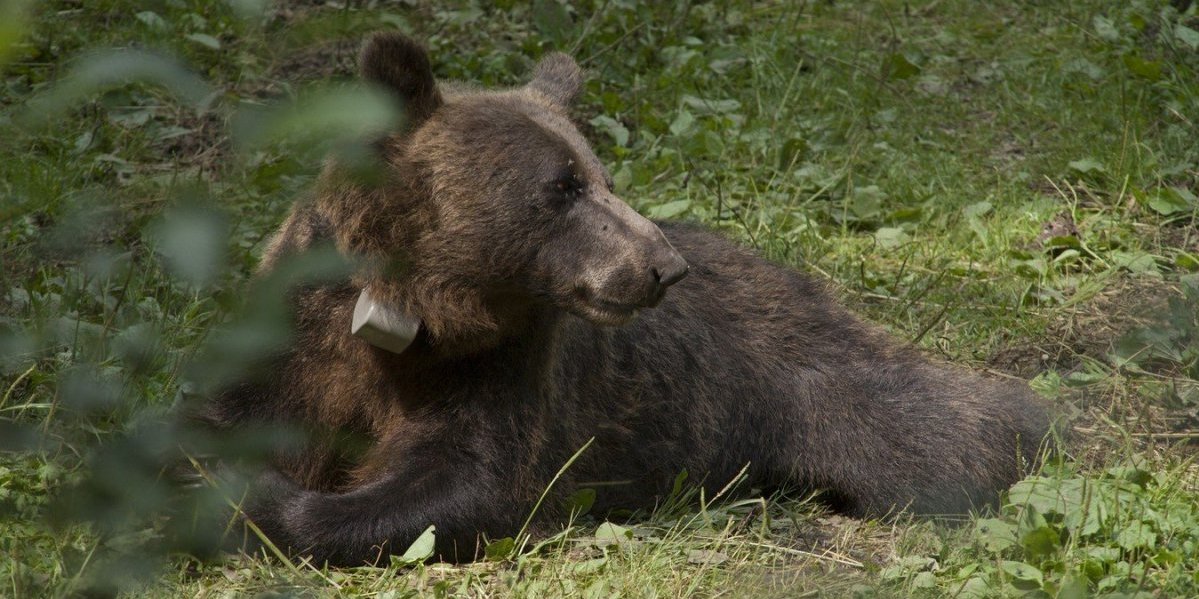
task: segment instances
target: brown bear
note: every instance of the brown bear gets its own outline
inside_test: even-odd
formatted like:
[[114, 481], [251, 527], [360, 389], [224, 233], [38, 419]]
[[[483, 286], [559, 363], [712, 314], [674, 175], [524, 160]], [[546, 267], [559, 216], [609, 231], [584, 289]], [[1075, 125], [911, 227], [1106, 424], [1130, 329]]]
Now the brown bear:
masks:
[[[468, 560], [478, 557], [485, 540], [515, 535], [561, 467], [590, 442], [558, 480], [534, 519], [546, 531], [567, 516], [561, 498], [580, 488], [596, 489], [595, 512], [652, 507], [667, 494], [680, 471], [712, 492], [744, 472], [743, 487], [820, 489], [833, 508], [852, 515], [882, 515], [904, 509], [916, 514], [958, 514], [993, 502], [1033, 461], [1048, 430], [1047, 413], [1025, 384], [994, 381], [927, 358], [846, 312], [818, 280], [762, 259], [714, 233], [692, 225], [650, 222], [615, 196], [610, 176], [567, 115], [580, 88], [583, 74], [572, 58], [555, 53], [539, 62], [527, 86], [488, 92], [436, 84], [423, 47], [398, 34], [380, 34], [368, 41], [360, 61], [363, 78], [391, 92], [406, 114], [405, 125], [374, 145], [385, 173], [368, 184], [332, 160], [321, 176], [313, 200], [295, 206], [264, 258], [262, 270], [324, 239], [363, 265], [344, 281], [292, 290], [296, 340], [253, 378], [230, 389], [206, 405], [205, 421], [224, 429], [291, 423], [316, 432], [301, 449], [280, 453], [269, 470], [255, 479], [245, 512], [277, 545], [331, 564], [361, 564], [405, 548], [430, 525], [435, 525], [437, 559]], [[365, 289], [381, 311], [416, 322], [415, 335], [387, 349], [350, 333]], [[337, 440], [347, 435], [363, 440], [356, 452]]]

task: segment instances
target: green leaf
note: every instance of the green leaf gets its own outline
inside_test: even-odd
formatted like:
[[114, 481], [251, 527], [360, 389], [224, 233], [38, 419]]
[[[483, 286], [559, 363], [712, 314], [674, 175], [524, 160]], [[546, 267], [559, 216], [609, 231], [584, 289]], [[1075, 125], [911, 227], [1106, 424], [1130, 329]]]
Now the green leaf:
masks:
[[678, 497], [681, 493], [683, 491], [684, 485], [689, 475], [687, 470], [683, 469], [676, 476], [673, 482], [672, 489], [670, 496], [673, 497]]
[[[1085, 370], [1080, 370], [1069, 374], [1064, 381], [1070, 386], [1078, 387], [1095, 384], [1106, 379], [1108, 375], [1102, 372]], [[1060, 511], [1057, 513], [1064, 513]]]
[[1040, 559], [1050, 556], [1057, 552], [1061, 539], [1059, 533], [1050, 526], [1041, 526], [1023, 534], [1021, 538], [1021, 544], [1027, 556]]
[[[1057, 255], [1052, 262], [1055, 264], [1070, 264], [1079, 260], [1082, 255], [1080, 251], [1076, 249], [1066, 249], [1061, 251]], [[1053, 238], [1056, 239], [1066, 239], [1068, 238]], [[1068, 239], [1074, 239], [1072, 237]]]
[[1113, 563], [1121, 560], [1121, 551], [1118, 547], [1100, 546], [1091, 546], [1083, 549], [1084, 555], [1099, 562], [1108, 563]]
[[723, 142], [719, 134], [711, 130], [705, 129], [689, 138], [684, 147], [685, 151], [690, 153], [694, 156], [714, 158], [720, 154], [723, 148]]
[[633, 171], [628, 163], [622, 163], [613, 174], [613, 179], [614, 187], [617, 193], [622, 193], [628, 190], [633, 180]]
[[891, 213], [888, 217], [890, 221], [894, 222], [909, 223], [917, 223], [923, 221], [924, 211], [920, 206], [899, 208]]
[[1075, 235], [1065, 235], [1061, 236], [1054, 236], [1044, 241], [1044, 246], [1047, 248], [1072, 249], [1081, 249], [1082, 247], [1081, 241]]
[[574, 24], [566, 7], [560, 0], [534, 0], [532, 7], [533, 22], [539, 33], [560, 45], [571, 36]]
[[393, 13], [383, 13], [378, 16], [379, 21], [387, 24], [401, 31], [410, 32], [413, 30], [411, 23], [404, 15]]
[[1091, 20], [1098, 36], [1106, 41], [1112, 42], [1120, 40], [1120, 33], [1110, 19], [1097, 15]]
[[985, 550], [992, 553], [999, 553], [1013, 546], [1017, 543], [1015, 526], [1003, 520], [994, 518], [984, 518], [977, 521], [975, 527], [975, 534]]
[[1174, 32], [1174, 37], [1190, 48], [1192, 51], [1199, 50], [1199, 32], [1180, 23], [1175, 25]]
[[921, 73], [921, 68], [912, 62], [903, 53], [892, 53], [884, 58], [882, 65], [882, 74], [885, 79], [896, 80], [907, 79]]
[[262, 17], [269, 5], [269, 0], [226, 0], [233, 8], [235, 13], [240, 17], [245, 19]]
[[681, 97], [684, 104], [702, 114], [718, 114], [736, 112], [741, 108], [741, 103], [734, 99], [713, 100], [689, 95], [685, 95]]
[[609, 522], [605, 522], [598, 526], [594, 535], [597, 540], [621, 543], [626, 542], [632, 539], [633, 535], [630, 529]]
[[1064, 514], [1072, 494], [1062, 487], [1068, 482], [1048, 477], [1030, 477], [1015, 484], [1008, 492], [1008, 506], [1019, 509], [1025, 509], [1025, 505], [1035, 508], [1038, 513], [1045, 514]]
[[244, 151], [287, 140], [304, 141], [319, 144], [330, 144], [363, 138], [396, 129], [402, 117], [391, 98], [381, 91], [369, 87], [345, 86], [335, 89], [314, 89], [304, 94], [295, 102], [280, 104], [266, 110], [243, 110], [236, 115], [234, 130], [238, 135], [235, 140], [240, 150]]
[[515, 549], [515, 540], [511, 537], [506, 537], [489, 542], [485, 547], [484, 552], [486, 559], [496, 561], [501, 561], [511, 557]]
[[800, 160], [808, 151], [808, 145], [806, 141], [800, 138], [791, 137], [783, 145], [780, 151], [778, 168], [781, 170], [788, 170], [794, 165], [799, 164]]
[[201, 78], [180, 64], [163, 56], [136, 50], [115, 50], [93, 54], [80, 61], [62, 81], [29, 102], [24, 119], [35, 124], [50, 123], [58, 114], [79, 102], [109, 87], [136, 81], [161, 85], [185, 101], [198, 107], [212, 94], [212, 88]]
[[1043, 582], [1043, 574], [1039, 569], [1023, 562], [1003, 560], [999, 564], [1000, 569], [1005, 573], [1012, 578], [1013, 585], [1022, 590], [1029, 590], [1040, 588]]
[[1199, 205], [1199, 198], [1189, 189], [1181, 187], [1171, 186], [1168, 189], [1180, 196], [1191, 206]]
[[989, 201], [979, 201], [965, 207], [964, 212], [966, 219], [966, 224], [980, 240], [986, 242], [990, 236], [990, 232], [987, 229], [987, 225], [982, 222], [982, 217], [986, 216], [992, 210], [992, 206]]
[[1048, 272], [1048, 264], [1043, 258], [1033, 258], [1035, 259], [1020, 260], [1014, 261], [1014, 269], [1017, 274], [1028, 279], [1037, 280], [1045, 276]]
[[932, 589], [936, 587], [937, 582], [936, 575], [931, 572], [918, 572], [912, 579], [910, 583], [911, 588], [922, 589]]
[[1182, 560], [1182, 554], [1178, 551], [1177, 551], [1164, 547], [1158, 551], [1156, 555], [1152, 558], [1156, 565], [1167, 567], [1180, 563]]
[[1100, 173], [1106, 173], [1107, 170], [1104, 164], [1093, 158], [1088, 157], [1073, 161], [1068, 163], [1069, 168], [1081, 174]]
[[981, 599], [993, 596], [994, 594], [987, 578], [980, 576], [973, 576], [962, 583], [962, 585], [949, 594], [949, 596], [962, 599]]
[[1061, 70], [1065, 73], [1076, 73], [1084, 75], [1094, 81], [1097, 81], [1103, 78], [1106, 72], [1102, 67], [1084, 58], [1076, 58], [1064, 64]]
[[1064, 576], [1055, 599], [1085, 599], [1089, 596], [1087, 578], [1085, 574], [1077, 572], [1070, 572]]
[[[1106, 574], [1107, 566], [1107, 560], [1098, 559], [1091, 556], [1090, 558], [1084, 559], [1080, 567], [1080, 571], [1085, 577], [1091, 581], [1098, 581]], [[1119, 549], [1115, 549], [1118, 555]]]
[[94, 130], [89, 129], [76, 138], [73, 149], [76, 154], [81, 154], [85, 152], [93, 146], [94, 138]]
[[7, 307], [13, 311], [9, 313], [15, 313], [26, 308], [30, 305], [31, 296], [27, 290], [20, 287], [13, 287], [8, 290], [6, 295], [2, 296], [9, 304]]
[[696, 121], [689, 111], [685, 109], [681, 109], [677, 114], [675, 118], [669, 126], [670, 132], [674, 135], [679, 135], [689, 130]]
[[722, 552], [702, 549], [693, 549], [688, 551], [687, 560], [688, 564], [702, 564], [717, 565], [725, 562], [729, 559], [728, 555]]
[[1127, 16], [1127, 20], [1134, 30], [1139, 33], [1144, 32], [1147, 25], [1148, 24], [1144, 17], [1136, 12], [1130, 12]]
[[684, 213], [691, 207], [691, 201], [688, 199], [680, 199], [651, 207], [646, 211], [649, 217], [655, 219], [669, 219]]
[[611, 136], [618, 146], [623, 147], [627, 145], [630, 135], [628, 130], [623, 124], [608, 116], [604, 115], [599, 115], [588, 121], [591, 125]]
[[113, 345], [114, 353], [121, 358], [123, 362], [131, 367], [136, 371], [145, 371], [157, 356], [162, 354], [158, 334], [153, 325], [149, 323], [142, 322], [127, 327], [113, 338]]
[[1145, 199], [1145, 204], [1160, 215], [1167, 216], [1193, 209], [1199, 201], [1194, 194], [1188, 190], [1177, 187], [1163, 187], [1155, 190]]
[[596, 499], [596, 491], [591, 488], [583, 488], [576, 491], [568, 497], [566, 502], [569, 511], [575, 515], [582, 515], [587, 513], [592, 507]]
[[126, 128], [134, 128], [144, 126], [153, 118], [155, 111], [151, 108], [136, 108], [124, 110], [114, 110], [109, 113], [109, 121]]
[[214, 207], [198, 202], [192, 202], [181, 205], [166, 212], [161, 221], [150, 229], [149, 233], [157, 250], [172, 273], [190, 284], [202, 287], [210, 283], [222, 269], [226, 252], [226, 243], [229, 228], [226, 216]]
[[121, 385], [108, 373], [95, 368], [80, 366], [65, 372], [59, 381], [58, 394], [64, 405], [77, 412], [85, 412], [100, 413], [108, 411], [119, 405], [121, 398]]
[[848, 199], [848, 207], [851, 214], [856, 220], [867, 221], [874, 220], [880, 215], [882, 202], [886, 196], [877, 185], [869, 185], [856, 188], [853, 193]]
[[193, 33], [183, 36], [187, 39], [213, 50], [221, 50], [221, 42], [216, 38], [210, 35], [202, 33]]
[[32, 3], [28, 0], [8, 0], [0, 3], [0, 65], [6, 64], [9, 56], [18, 46], [18, 41], [25, 35], [27, 26], [27, 6]]
[[433, 555], [435, 548], [435, 525], [429, 525], [408, 548], [402, 555], [400, 559], [409, 564], [413, 564], [425, 561]]
[[1154, 61], [1146, 60], [1134, 54], [1127, 54], [1123, 56], [1123, 61], [1127, 68], [1135, 75], [1150, 81], [1156, 81], [1162, 78], [1162, 74], [1163, 66], [1161, 61]]
[[875, 238], [880, 247], [884, 249], [895, 249], [911, 239], [903, 229], [896, 227], [882, 227], [875, 231]]
[[152, 29], [163, 30], [169, 28], [167, 23], [158, 13], [151, 11], [142, 11], [135, 15], [136, 19]]
[[931, 557], [918, 555], [910, 555], [896, 558], [893, 564], [883, 569], [879, 572], [879, 576], [885, 580], [904, 580], [919, 572], [933, 571], [937, 566], [937, 560]]
[[1176, 267], [1189, 272], [1194, 272], [1199, 271], [1199, 256], [1180, 250], [1179, 250], [1174, 259], [1174, 264]]
[[605, 578], [599, 578], [583, 590], [581, 597], [584, 599], [606, 599], [612, 596], [611, 590], [609, 588], [609, 581]]
[[576, 563], [570, 568], [571, 572], [576, 575], [588, 575], [595, 574], [601, 571], [608, 562], [608, 556], [602, 556], [597, 558], [592, 559]]
[[1116, 541], [1119, 546], [1130, 551], [1138, 549], [1152, 549], [1156, 546], [1157, 535], [1149, 524], [1139, 520], [1130, 523], [1116, 535]]
[[1040, 511], [1034, 505], [1029, 505], [1021, 511], [1018, 526], [1018, 531], [1022, 536], [1028, 532], [1046, 526], [1047, 521]]
[[[1107, 472], [1112, 476], [1132, 483], [1142, 488], [1146, 488], [1153, 480], [1153, 474], [1143, 468], [1139, 467], [1134, 464], [1111, 467]], [[1159, 339], [1161, 343], [1169, 343], [1169, 338], [1163, 336]]]
[[963, 210], [963, 215], [968, 219], [973, 219], [980, 218], [988, 214], [992, 211], [993, 207], [991, 203], [987, 201], [980, 201], [966, 206]]
[[1109, 259], [1113, 266], [1125, 269], [1135, 274], [1153, 274], [1158, 272], [1156, 261], [1153, 255], [1141, 252], [1113, 250], [1108, 253]]

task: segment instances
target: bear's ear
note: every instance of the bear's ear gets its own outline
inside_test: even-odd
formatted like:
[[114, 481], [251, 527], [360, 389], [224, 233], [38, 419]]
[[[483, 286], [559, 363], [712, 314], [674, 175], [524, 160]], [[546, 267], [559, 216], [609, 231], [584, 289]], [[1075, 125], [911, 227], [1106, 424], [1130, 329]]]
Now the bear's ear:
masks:
[[583, 72], [574, 59], [565, 54], [555, 52], [547, 55], [537, 64], [533, 72], [533, 77], [529, 86], [544, 95], [551, 100], [563, 106], [569, 106], [580, 93], [583, 82]]
[[405, 129], [413, 129], [428, 118], [443, 102], [436, 85], [427, 53], [419, 43], [399, 33], [388, 32], [373, 35], [366, 44], [360, 58], [361, 77], [366, 81], [381, 86], [394, 94], [403, 104], [403, 111], [406, 117]]

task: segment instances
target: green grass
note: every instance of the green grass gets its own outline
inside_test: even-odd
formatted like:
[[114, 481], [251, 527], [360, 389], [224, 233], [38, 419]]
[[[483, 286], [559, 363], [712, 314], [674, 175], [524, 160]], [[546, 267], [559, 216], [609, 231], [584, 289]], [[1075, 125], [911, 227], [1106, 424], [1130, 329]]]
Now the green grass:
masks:
[[[486, 9], [421, 2], [281, 2], [260, 13], [255, 2], [58, 1], [28, 4], [29, 19], [11, 33], [0, 9], [3, 73], [0, 104], [0, 437], [0, 579], [0, 596], [60, 595], [103, 586], [156, 595], [220, 596], [262, 592], [380, 596], [1062, 596], [1189, 596], [1199, 594], [1199, 476], [1193, 461], [1199, 409], [1199, 230], [1199, 15], [1159, 2], [739, 2], [651, 6], [615, 1], [502, 3]], [[162, 477], [153, 458], [172, 446], [151, 424], [213, 373], [234, 367], [256, 336], [219, 335], [214, 327], [234, 318], [269, 329], [245, 295], [246, 281], [270, 232], [309, 186], [328, 147], [312, 122], [352, 128], [372, 106], [346, 88], [363, 34], [396, 26], [428, 40], [438, 75], [493, 86], [520, 83], [537, 56], [554, 48], [572, 52], [592, 74], [576, 116], [616, 178], [619, 194], [651, 217], [695, 219], [828, 280], [855, 309], [933, 354], [1003, 376], [1029, 378], [1063, 413], [1068, 436], [1063, 457], [1013, 489], [1003, 511], [962, 522], [859, 521], [828, 515], [812, 503], [774, 498], [673, 507], [612, 527], [588, 519], [516, 557], [464, 566], [428, 565], [333, 570], [234, 556], [205, 561], [152, 549], [170, 528], [160, 517]], [[88, 53], [132, 46], [175, 57], [154, 70], [126, 55]], [[121, 67], [154, 76], [126, 84], [81, 85]], [[330, 110], [328, 97], [364, 103]]]

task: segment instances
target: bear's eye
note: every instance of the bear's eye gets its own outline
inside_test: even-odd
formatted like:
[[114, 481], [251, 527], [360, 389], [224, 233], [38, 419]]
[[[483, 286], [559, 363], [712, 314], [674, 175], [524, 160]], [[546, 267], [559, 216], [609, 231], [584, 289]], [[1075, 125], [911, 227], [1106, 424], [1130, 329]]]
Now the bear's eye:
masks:
[[572, 174], [560, 177], [550, 184], [550, 189], [554, 197], [559, 200], [574, 201], [582, 194], [584, 187], [583, 182]]

